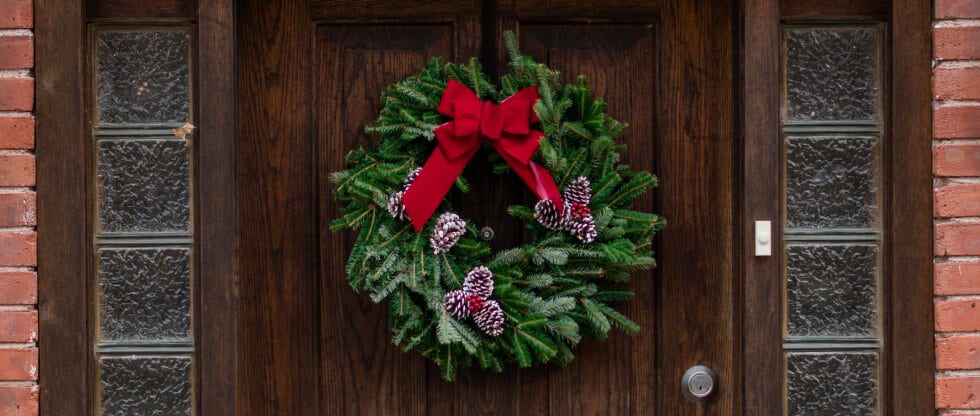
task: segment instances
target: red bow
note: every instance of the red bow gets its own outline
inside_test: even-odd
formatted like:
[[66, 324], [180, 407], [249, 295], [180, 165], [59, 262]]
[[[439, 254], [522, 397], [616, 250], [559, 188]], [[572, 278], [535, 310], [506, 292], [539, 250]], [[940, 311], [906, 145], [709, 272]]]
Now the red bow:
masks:
[[532, 86], [522, 90], [498, 104], [481, 101], [475, 93], [457, 81], [450, 79], [437, 108], [438, 113], [454, 119], [436, 128], [435, 135], [439, 144], [405, 194], [402, 199], [416, 231], [420, 231], [441, 202], [457, 177], [471, 158], [476, 154], [484, 139], [490, 140], [493, 147], [540, 199], [551, 199], [559, 210], [563, 210], [561, 195], [552, 177], [545, 168], [531, 161], [544, 133], [530, 128], [530, 124], [538, 121], [532, 105], [539, 99], [536, 87]]

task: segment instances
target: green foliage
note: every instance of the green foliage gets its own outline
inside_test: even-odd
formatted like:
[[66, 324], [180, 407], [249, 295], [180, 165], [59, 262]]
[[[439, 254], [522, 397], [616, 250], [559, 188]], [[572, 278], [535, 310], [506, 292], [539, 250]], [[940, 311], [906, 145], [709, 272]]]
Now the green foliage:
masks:
[[[367, 132], [378, 137], [377, 147], [353, 149], [346, 157], [347, 169], [329, 175], [342, 214], [329, 225], [333, 231], [357, 233], [346, 267], [347, 280], [356, 291], [367, 291], [374, 302], [388, 301], [392, 342], [406, 351], [415, 349], [439, 365], [444, 379], [453, 380], [458, 366], [476, 365], [499, 373], [508, 363], [525, 367], [548, 362], [563, 366], [574, 358], [573, 350], [584, 337], [604, 339], [613, 327], [632, 335], [641, 328], [611, 305], [633, 298], [629, 283], [632, 272], [654, 267], [651, 239], [666, 224], [662, 217], [633, 209], [634, 201], [658, 183], [655, 177], [647, 171], [634, 171], [621, 162], [625, 145], [616, 140], [627, 127], [605, 113], [606, 102], [593, 96], [582, 76], [573, 84], [564, 86], [558, 73], [520, 53], [513, 33], [505, 33], [510, 71], [501, 77], [499, 90], [490, 81], [475, 58], [464, 64], [448, 63], [433, 57], [419, 74], [390, 86], [381, 96], [383, 106], [376, 121], [365, 128]], [[434, 255], [429, 245], [433, 220], [417, 234], [408, 221], [395, 220], [387, 211], [387, 202], [411, 171], [424, 164], [435, 147], [433, 130], [447, 120], [435, 111], [449, 79], [456, 79], [485, 100], [499, 101], [531, 85], [537, 86], [540, 98], [534, 107], [545, 135], [535, 159], [550, 171], [561, 189], [578, 176], [588, 176], [593, 188], [592, 210], [599, 236], [592, 244], [582, 244], [566, 233], [547, 229], [535, 222], [531, 206], [510, 206], [507, 212], [526, 224], [528, 243], [494, 253], [486, 243], [476, 239], [477, 231], [473, 226], [450, 252]], [[506, 321], [504, 334], [493, 338], [478, 330], [469, 320], [458, 320], [449, 315], [441, 303], [445, 292], [460, 288], [467, 270], [482, 264], [494, 271], [494, 298], [502, 305]], [[496, 174], [509, 174], [510, 168], [493, 155]], [[469, 192], [467, 181], [461, 176], [456, 182], [457, 192]], [[453, 210], [444, 200], [437, 213]], [[515, 178], [514, 187], [525, 186]]]

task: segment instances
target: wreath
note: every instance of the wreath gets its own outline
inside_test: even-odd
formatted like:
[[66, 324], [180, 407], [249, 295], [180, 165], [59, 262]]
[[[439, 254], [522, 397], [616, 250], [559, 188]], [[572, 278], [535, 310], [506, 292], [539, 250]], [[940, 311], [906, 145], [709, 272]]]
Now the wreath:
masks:
[[[474, 57], [466, 64], [446, 63], [440, 58], [432, 58], [419, 74], [389, 86], [382, 96], [383, 107], [377, 120], [365, 128], [368, 133], [381, 136], [377, 146], [355, 149], [346, 156], [347, 169], [330, 175], [342, 216], [331, 223], [332, 231], [353, 231], [358, 234], [346, 266], [347, 279], [355, 291], [368, 291], [373, 302], [387, 301], [393, 342], [405, 351], [414, 349], [440, 366], [442, 378], [452, 381], [458, 367], [474, 365], [497, 372], [514, 363], [522, 367], [545, 363], [568, 364], [583, 336], [604, 339], [613, 326], [632, 335], [640, 327], [609, 304], [631, 299], [630, 272], [655, 267], [651, 239], [666, 223], [659, 215], [631, 210], [632, 200], [658, 184], [652, 173], [632, 170], [620, 160], [625, 146], [615, 141], [627, 126], [605, 114], [605, 101], [592, 97], [583, 76], [573, 85], [563, 85], [557, 72], [519, 53], [513, 33], [506, 33], [510, 72], [501, 78], [499, 88], [491, 83]], [[454, 211], [445, 193], [471, 191], [461, 171], [486, 140], [492, 146], [493, 174], [516, 174], [540, 199], [533, 207], [518, 205], [508, 207], [508, 213], [525, 224], [529, 243], [493, 253], [472, 223]]]

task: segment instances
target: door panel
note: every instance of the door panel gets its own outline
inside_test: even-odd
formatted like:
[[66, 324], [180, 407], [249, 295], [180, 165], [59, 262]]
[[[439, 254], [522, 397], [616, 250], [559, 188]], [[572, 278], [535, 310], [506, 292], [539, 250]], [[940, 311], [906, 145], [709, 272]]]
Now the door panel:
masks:
[[345, 155], [353, 148], [376, 145], [376, 140], [363, 132], [364, 125], [374, 120], [381, 105], [378, 98], [387, 86], [415, 73], [433, 56], [454, 56], [454, 25], [447, 23], [428, 25], [413, 24], [321, 25], [316, 32], [317, 57], [316, 70], [317, 130], [315, 144], [319, 149], [317, 164], [319, 172], [321, 214], [318, 219], [320, 226], [320, 317], [322, 404], [324, 411], [341, 414], [426, 414], [426, 395], [418, 393], [418, 381], [426, 378], [425, 361], [419, 357], [403, 353], [389, 341], [390, 333], [384, 308], [373, 303], [366, 294], [354, 296], [343, 275], [346, 257], [354, 243], [354, 236], [329, 232], [329, 223], [339, 211], [327, 187], [329, 173], [343, 169]]
[[[654, 132], [655, 117], [656, 34], [652, 20], [649, 24], [640, 23], [587, 25], [571, 23], [566, 24], [538, 23], [520, 24], [520, 41], [523, 51], [563, 73], [566, 82], [574, 82], [579, 73], [587, 77], [592, 94], [608, 99], [608, 113], [631, 126], [624, 139], [628, 147], [624, 160], [633, 168], [653, 171], [656, 139]], [[604, 342], [584, 342], [576, 353], [576, 359], [566, 368], [550, 375], [549, 400], [552, 414], [598, 415], [615, 414], [636, 414], [638, 409], [650, 407], [636, 402], [653, 398], [652, 391], [634, 390], [634, 386], [648, 388], [656, 376], [656, 365], [636, 365], [631, 358], [637, 356], [655, 357], [655, 329], [657, 325], [653, 307], [655, 273], [651, 271], [633, 273], [632, 286], [636, 292], [636, 301], [622, 306], [644, 329], [634, 337], [614, 335]], [[651, 212], [654, 208], [654, 192], [637, 198], [636, 209]]]
[[[652, 2], [554, 1], [529, 10], [523, 3], [448, 1], [404, 7], [387, 2], [326, 0], [269, 2], [251, 0], [240, 7], [242, 27], [242, 220], [243, 374], [242, 414], [400, 414], [599, 415], [614, 414], [725, 415], [733, 413], [732, 218], [732, 4], [678, 0]], [[623, 139], [629, 147], [624, 159], [634, 167], [653, 170], [664, 183], [659, 190], [643, 197], [636, 208], [665, 214], [670, 225], [657, 242], [658, 270], [634, 275], [635, 300], [619, 307], [644, 327], [636, 337], [614, 332], [608, 340], [582, 342], [569, 368], [509, 369], [500, 375], [462, 368], [455, 384], [440, 381], [437, 368], [416, 353], [404, 353], [390, 343], [385, 309], [352, 292], [342, 273], [353, 237], [329, 232], [328, 222], [337, 215], [327, 175], [343, 167], [343, 155], [355, 147], [374, 143], [362, 130], [376, 115], [384, 87], [418, 71], [431, 55], [459, 61], [479, 55], [490, 75], [505, 71], [500, 36], [503, 29], [517, 29], [524, 52], [564, 73], [570, 83], [578, 73], [588, 76], [594, 94], [606, 98], [610, 115], [633, 126]], [[515, 193], [512, 179], [502, 175], [469, 175], [483, 198], [454, 201], [461, 211], [474, 216], [477, 226], [495, 228], [494, 249], [506, 248], [522, 241], [521, 224], [504, 214], [507, 204], [534, 202], [523, 189]], [[678, 384], [686, 367], [700, 363], [712, 366], [721, 375], [721, 390], [702, 406], [681, 397]], [[467, 169], [490, 170], [479, 154]]]
[[310, 415], [319, 413], [317, 398], [320, 394], [318, 371], [310, 371], [319, 361], [319, 316], [317, 290], [315, 239], [315, 213], [313, 177], [312, 117], [311, 42], [309, 11], [304, 2], [280, 2], [250, 1], [239, 4], [240, 61], [239, 66], [240, 92], [239, 197], [240, 308], [241, 330], [239, 413], [246, 415]]

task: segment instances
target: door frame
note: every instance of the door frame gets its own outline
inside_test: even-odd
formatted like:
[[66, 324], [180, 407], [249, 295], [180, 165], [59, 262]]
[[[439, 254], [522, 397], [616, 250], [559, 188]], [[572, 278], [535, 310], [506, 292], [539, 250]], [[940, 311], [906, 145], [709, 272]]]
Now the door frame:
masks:
[[753, 225], [756, 220], [773, 220], [773, 236], [781, 236], [781, 200], [768, 191], [780, 188], [781, 155], [780, 98], [781, 73], [782, 25], [783, 21], [804, 22], [849, 21], [858, 20], [887, 22], [883, 55], [891, 58], [883, 84], [885, 129], [889, 142], [882, 160], [894, 167], [883, 187], [884, 198], [890, 201], [883, 216], [884, 254], [883, 268], [890, 274], [890, 283], [882, 286], [881, 304], [887, 315], [883, 336], [885, 349], [882, 359], [883, 402], [889, 403], [892, 415], [934, 415], [934, 357], [932, 180], [931, 137], [931, 2], [918, 0], [871, 0], [814, 2], [807, 0], [744, 0], [742, 10], [742, 56], [740, 82], [743, 144], [741, 246], [743, 293], [742, 397], [745, 414], [783, 414], [782, 384], [769, 381], [783, 378], [782, 333], [782, 310], [781, 256], [756, 257]]
[[[42, 415], [85, 415], [89, 406], [88, 329], [86, 269], [90, 247], [86, 229], [88, 168], [84, 158], [88, 129], [86, 109], [86, 0], [35, 0], [36, 130], [38, 229], [40, 408]], [[904, 377], [891, 377], [887, 396], [898, 415], [934, 414], [934, 368], [932, 259], [931, 112], [931, 3], [927, 1], [893, 0], [888, 15], [892, 53], [890, 101], [905, 104], [891, 108], [891, 163], [904, 169], [892, 171], [891, 189], [903, 189], [901, 197], [892, 197], [885, 235], [903, 236], [887, 240], [892, 284], [886, 287], [892, 321], [903, 323], [886, 329], [888, 349], [886, 372]], [[238, 97], [235, 5], [233, 0], [201, 0], [191, 22], [197, 26], [196, 77], [199, 160], [207, 160], [208, 175], [198, 175], [196, 238], [199, 277], [198, 316], [208, 316], [197, 323], [198, 404], [207, 415], [235, 415], [240, 381], [237, 256], [237, 178]], [[745, 414], [780, 414], [772, 398], [781, 396], [780, 385], [771, 381], [781, 370], [781, 325], [773, 310], [779, 310], [779, 281], [757, 276], [779, 276], [777, 261], [753, 261], [753, 237], [748, 227], [758, 218], [776, 218], [780, 208], [775, 201], [747, 191], [757, 186], [773, 186], [779, 162], [770, 149], [777, 149], [779, 106], [778, 86], [780, 13], [778, 0], [744, 0], [738, 3], [739, 52], [736, 56], [736, 108], [741, 156], [736, 162], [740, 205], [738, 233], [742, 236], [736, 257], [739, 288], [735, 293], [739, 345], [734, 346], [741, 378], [735, 402]], [[138, 15], [118, 17], [116, 21], [144, 21], [149, 19]]]
[[111, 4], [97, 0], [34, 0], [36, 80], [35, 98], [37, 171], [39, 356], [40, 415], [86, 415], [92, 407], [89, 385], [94, 382], [90, 363], [91, 331], [87, 308], [89, 285], [87, 281], [92, 246], [88, 228], [91, 203], [87, 188], [93, 180], [86, 157], [91, 127], [87, 111], [89, 64], [88, 26], [93, 23], [109, 23], [151, 27], [176, 23], [190, 26], [192, 35], [192, 70], [194, 119], [198, 122], [193, 159], [207, 162], [207, 174], [196, 173], [197, 184], [192, 200], [194, 215], [194, 263], [197, 279], [194, 315], [209, 317], [191, 321], [196, 344], [193, 359], [197, 364], [192, 383], [196, 386], [195, 397], [202, 414], [221, 416], [234, 415], [239, 379], [237, 372], [238, 331], [236, 181], [237, 145], [237, 81], [235, 9], [234, 0], [201, 0], [196, 11], [191, 0], [161, 0], [152, 8], [141, 8], [136, 1]]

